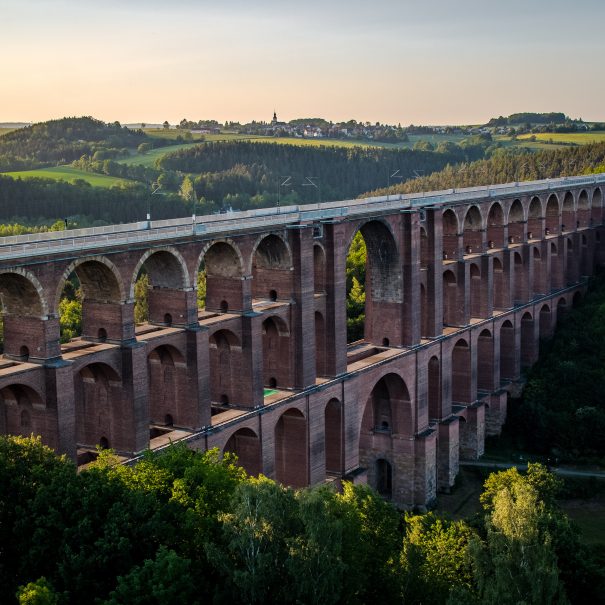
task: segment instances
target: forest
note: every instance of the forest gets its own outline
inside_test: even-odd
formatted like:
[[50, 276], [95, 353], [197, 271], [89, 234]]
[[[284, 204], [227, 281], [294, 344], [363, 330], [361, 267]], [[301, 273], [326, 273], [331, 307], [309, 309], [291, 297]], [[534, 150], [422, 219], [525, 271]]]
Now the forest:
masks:
[[147, 454], [135, 467], [116, 465], [110, 451], [101, 452], [99, 459], [80, 474], [66, 458], [60, 458], [34, 438], [0, 437], [0, 603], [128, 605], [222, 603], [377, 603], [511, 605], [515, 604], [602, 603], [605, 592], [602, 551], [581, 544], [577, 530], [556, 502], [563, 484], [541, 465], [531, 465], [524, 476], [514, 468], [488, 476], [481, 499], [484, 512], [469, 520], [453, 520], [434, 514], [401, 513], [366, 486], [344, 483], [341, 491], [327, 485], [295, 491], [264, 477], [248, 477], [229, 453], [222, 459], [216, 450], [200, 453], [175, 444], [162, 455]]

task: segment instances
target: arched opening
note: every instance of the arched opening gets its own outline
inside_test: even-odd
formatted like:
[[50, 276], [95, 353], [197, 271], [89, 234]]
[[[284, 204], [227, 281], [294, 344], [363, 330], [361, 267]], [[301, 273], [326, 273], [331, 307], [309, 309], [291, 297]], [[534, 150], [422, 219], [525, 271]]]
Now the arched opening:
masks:
[[95, 362], [86, 366], [79, 371], [75, 378], [76, 438], [78, 445], [91, 448], [102, 443], [100, 439], [104, 438], [118, 451], [135, 451], [132, 427], [133, 420], [131, 407], [124, 406], [122, 400], [123, 394], [122, 383], [119, 376], [115, 370], [107, 364]]
[[267, 384], [269, 388], [273, 389], [277, 387], [277, 381], [275, 377], [271, 377], [267, 380]]
[[523, 207], [520, 200], [516, 198], [513, 202], [510, 208], [508, 218], [508, 239], [510, 244], [521, 243], [524, 241], [524, 231], [525, 219]]
[[488, 329], [484, 329], [480, 334], [477, 343], [477, 388], [482, 391], [489, 392], [496, 390], [498, 383], [496, 376], [494, 358], [494, 339], [491, 333]]
[[187, 324], [187, 298], [184, 291], [189, 285], [189, 278], [185, 262], [177, 250], [169, 249], [157, 249], [146, 252], [137, 264], [131, 284], [131, 295], [135, 300], [135, 322], [140, 324], [148, 321], [155, 324], [166, 324], [165, 319], [167, 315], [179, 318], [181, 324]]
[[493, 263], [493, 305], [494, 309], [503, 309], [509, 306], [506, 300], [505, 293], [508, 290], [505, 290], [505, 279], [503, 265], [500, 259], [494, 256]]
[[550, 339], [553, 333], [552, 316], [551, 310], [549, 304], [544, 304], [540, 310], [539, 321], [540, 339]]
[[490, 208], [487, 221], [487, 230], [488, 248], [501, 248], [505, 245], [504, 236], [504, 216], [501, 204], [498, 202], [494, 202]]
[[239, 338], [231, 331], [223, 329], [215, 332], [209, 337], [210, 359], [210, 389], [211, 401], [219, 403], [243, 401], [242, 392], [236, 385], [241, 385], [241, 375], [243, 371], [241, 346]]
[[[290, 335], [287, 325], [284, 320], [276, 316], [271, 316], [264, 320], [262, 326], [263, 370], [264, 384], [272, 388], [278, 385], [282, 387], [288, 387], [292, 386], [291, 366]], [[275, 385], [271, 385], [271, 378], [275, 381]]]
[[468, 343], [464, 339], [460, 339], [456, 343], [452, 351], [452, 402], [468, 404], [474, 402], [476, 398], [472, 382], [472, 368], [471, 349]]
[[530, 202], [528, 212], [528, 239], [542, 239], [542, 225], [543, 221], [542, 216], [542, 204], [540, 200], [537, 196], [533, 196]]
[[307, 434], [307, 420], [299, 410], [292, 408], [284, 412], [280, 417], [275, 428], [275, 472], [276, 480], [282, 484], [297, 488], [305, 487], [308, 483], [308, 457]]
[[533, 258], [533, 283], [532, 287], [534, 295], [539, 294], [547, 294], [547, 289], [545, 285], [543, 277], [544, 275], [544, 269], [542, 265], [542, 260], [539, 247], [535, 246], [534, 245], [532, 254]]
[[258, 476], [262, 471], [261, 443], [257, 434], [251, 428], [241, 428], [234, 432], [229, 439], [226, 444], [223, 451], [237, 455], [238, 463], [250, 476]]
[[169, 327], [172, 325], [173, 321], [172, 316], [170, 313], [166, 313], [165, 315], [164, 313], [164, 324]]
[[277, 295], [284, 300], [290, 300], [292, 286], [292, 261], [289, 249], [282, 238], [274, 234], [269, 234], [262, 239], [254, 251], [252, 263], [253, 287], [253, 298], [260, 300], [277, 300]]
[[391, 464], [386, 460], [382, 458], [376, 460], [376, 489], [381, 496], [388, 499], [392, 499], [392, 469]]
[[559, 233], [560, 217], [559, 219], [560, 209], [559, 202], [557, 196], [553, 193], [548, 197], [545, 216], [545, 235], [551, 235]]
[[217, 241], [209, 246], [201, 255], [196, 278], [197, 302], [199, 312], [204, 310], [208, 313], [226, 313], [231, 309], [242, 311], [247, 306], [244, 302], [243, 282], [242, 278], [243, 274], [241, 255], [235, 244], [225, 241]]
[[568, 312], [567, 302], [565, 298], [560, 298], [557, 303], [557, 324], [564, 320]]
[[47, 409], [41, 397], [35, 390], [28, 386], [20, 384], [14, 384], [0, 389], [0, 435], [19, 435], [23, 436], [40, 435], [44, 444], [53, 448], [57, 447], [58, 441], [56, 430], [56, 411]]
[[470, 294], [470, 314], [472, 318], [479, 318], [484, 317], [485, 313], [483, 306], [483, 292], [481, 272], [479, 265], [471, 262], [469, 271], [470, 277], [470, 286], [469, 290]]
[[164, 421], [165, 426], [169, 427], [173, 427], [174, 425], [174, 420], [172, 415], [170, 414], [166, 414]]
[[99, 328], [97, 336], [98, 341], [102, 343], [106, 341], [107, 339], [107, 331], [103, 328]]
[[29, 348], [24, 345], [20, 347], [19, 352], [19, 356], [21, 360], [21, 361], [25, 362], [29, 360], [30, 354]]
[[323, 315], [319, 312], [315, 312], [314, 319], [315, 317], [315, 345], [316, 349], [315, 353], [316, 367], [316, 377], [327, 376], [327, 367], [326, 336], [325, 323]]
[[600, 188], [596, 188], [593, 192], [591, 204], [591, 217], [593, 225], [600, 225], [602, 222], [602, 192]]
[[574, 293], [572, 300], [572, 306], [573, 308], [577, 308], [580, 304], [582, 299], [582, 293], [578, 291]]
[[584, 229], [590, 226], [591, 212], [591, 208], [589, 200], [587, 190], [582, 190], [578, 197], [577, 212], [576, 217], [577, 221], [576, 223], [578, 228]]
[[[148, 369], [150, 420], [152, 424], [173, 424], [175, 420], [178, 426], [187, 427], [196, 427], [196, 408], [197, 398], [190, 391], [188, 384], [186, 363], [185, 359], [178, 349], [170, 345], [161, 345], [148, 354]], [[165, 422], [168, 416], [173, 422]]]
[[325, 293], [326, 289], [326, 257], [323, 249], [319, 244], [314, 244], [313, 248], [314, 270], [314, 293]]
[[99, 447], [104, 450], [109, 449], [110, 445], [109, 446], [109, 441], [106, 437], [102, 436], [99, 440]]
[[369, 221], [361, 226], [352, 241], [347, 259], [347, 296], [348, 342], [352, 342], [363, 337], [366, 341], [378, 344], [386, 337], [391, 341], [398, 342], [401, 307], [403, 301], [402, 280], [402, 269], [399, 260], [399, 254], [395, 240], [389, 228], [384, 223], [377, 221]]
[[511, 322], [507, 319], [502, 325], [500, 329], [500, 376], [502, 380], [512, 381], [518, 379], [518, 371], [516, 361], [515, 331]]
[[443, 275], [443, 322], [444, 326], [459, 325], [460, 310], [458, 304], [458, 287], [455, 274], [450, 270], [446, 270]]
[[443, 241], [443, 253], [444, 259], [454, 260], [458, 258], [458, 220], [453, 210], [448, 209], [443, 212], [442, 219]]
[[483, 249], [483, 230], [482, 217], [478, 207], [473, 205], [467, 210], [464, 221], [463, 244], [464, 246], [465, 254], [481, 253]]
[[569, 191], [565, 193], [563, 202], [562, 217], [561, 232], [570, 231], [574, 231], [576, 227], [576, 221], [574, 205], [574, 201], [573, 194]]
[[100, 329], [105, 330], [106, 337], [114, 341], [122, 341], [125, 334], [126, 325], [122, 305], [124, 298], [122, 283], [117, 270], [110, 261], [100, 256], [75, 262], [68, 268], [59, 284], [57, 295], [57, 307], [62, 318], [61, 325], [61, 338], [64, 343], [80, 335], [84, 338], [95, 341], [99, 339]]
[[[373, 388], [367, 400], [362, 418], [359, 443], [360, 451], [360, 465], [368, 470], [368, 482], [371, 487], [379, 489], [379, 479], [375, 462], [378, 459], [391, 459], [394, 448], [399, 448], [403, 440], [412, 438], [414, 431], [413, 408], [409, 392], [405, 383], [399, 375], [390, 373], [380, 379]], [[414, 495], [403, 493], [407, 486], [401, 485], [398, 490], [397, 497], [399, 501], [411, 501]], [[412, 452], [404, 454], [403, 450], [398, 449], [397, 454], [400, 460], [402, 455], [409, 455], [412, 469], [414, 456]], [[393, 496], [396, 488], [396, 477], [393, 477]]]
[[326, 472], [340, 474], [342, 470], [342, 405], [338, 399], [333, 398], [329, 400], [326, 406], [324, 415], [325, 423], [325, 458]]
[[439, 359], [434, 355], [429, 361], [428, 366], [428, 401], [429, 419], [432, 421], [440, 421], [443, 417], [441, 390], [441, 371]]
[[535, 336], [534, 323], [532, 315], [527, 311], [522, 317], [521, 322], [521, 365], [524, 369], [530, 367], [537, 360], [537, 340]]
[[522, 255], [516, 251], [514, 254], [514, 304], [520, 304], [528, 301], [528, 288], [526, 270]]

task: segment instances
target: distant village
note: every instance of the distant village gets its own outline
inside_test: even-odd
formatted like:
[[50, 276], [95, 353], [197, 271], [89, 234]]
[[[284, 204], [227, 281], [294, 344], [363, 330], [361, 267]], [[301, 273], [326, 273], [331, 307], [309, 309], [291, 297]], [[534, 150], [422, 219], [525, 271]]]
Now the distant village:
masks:
[[229, 132], [240, 134], [315, 139], [346, 139], [396, 143], [408, 141], [408, 135], [513, 135], [546, 132], [579, 132], [604, 128], [602, 124], [591, 124], [579, 119], [572, 119], [562, 113], [540, 114], [514, 114], [508, 117], [493, 118], [486, 125], [460, 126], [407, 126], [365, 122], [349, 121], [336, 123], [320, 118], [295, 119], [288, 122], [280, 121], [275, 110], [270, 122], [254, 121], [244, 124], [237, 122], [226, 122], [222, 124], [214, 120], [202, 120], [195, 122], [184, 119], [177, 125], [173, 126], [165, 122], [164, 127], [176, 128], [196, 134], [214, 134]]

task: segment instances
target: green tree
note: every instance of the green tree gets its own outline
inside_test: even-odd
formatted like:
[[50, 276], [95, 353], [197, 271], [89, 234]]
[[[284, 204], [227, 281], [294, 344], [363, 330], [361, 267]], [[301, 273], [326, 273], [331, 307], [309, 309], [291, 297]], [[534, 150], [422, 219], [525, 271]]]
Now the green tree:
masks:
[[19, 605], [55, 605], [59, 602], [57, 596], [50, 585], [43, 576], [37, 580], [19, 588], [16, 595]]
[[61, 332], [61, 342], [67, 342], [71, 339], [80, 335], [82, 327], [82, 304], [80, 300], [76, 299], [70, 300], [67, 298], [62, 298], [59, 304], [59, 320]]
[[148, 291], [150, 286], [149, 274], [145, 273], [141, 273], [135, 283], [134, 293], [135, 295], [134, 318], [136, 324], [141, 324], [147, 322], [149, 318]]
[[149, 152], [152, 148], [152, 147], [151, 143], [146, 142], [138, 145], [137, 149], [137, 153], [141, 154], [145, 154]]

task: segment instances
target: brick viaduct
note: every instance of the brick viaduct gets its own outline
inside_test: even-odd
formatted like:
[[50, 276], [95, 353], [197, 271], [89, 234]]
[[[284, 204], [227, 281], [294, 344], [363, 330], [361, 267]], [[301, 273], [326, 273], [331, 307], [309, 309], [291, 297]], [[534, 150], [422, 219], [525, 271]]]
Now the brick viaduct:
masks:
[[[90, 459], [96, 443], [113, 448], [127, 459], [173, 440], [184, 440], [193, 448], [234, 451], [250, 474], [263, 473], [291, 486], [306, 486], [339, 476], [369, 483], [401, 506], [425, 505], [453, 484], [461, 458], [475, 459], [483, 453], [485, 435], [498, 433], [505, 418], [507, 392], [537, 358], [540, 339], [551, 337], [558, 318], [582, 296], [586, 279], [604, 258], [603, 198], [605, 175], [332, 203], [0, 239], [0, 289], [4, 310], [4, 355], [0, 362], [0, 434], [40, 434], [45, 443], [82, 463]], [[346, 255], [356, 231], [361, 232], [368, 248], [365, 339], [346, 344]], [[82, 337], [60, 345], [58, 307], [65, 282], [75, 271], [84, 295]], [[149, 324], [134, 326], [134, 282], [143, 268], [149, 276]], [[202, 266], [207, 274], [206, 309], [196, 308], [196, 276]]]

